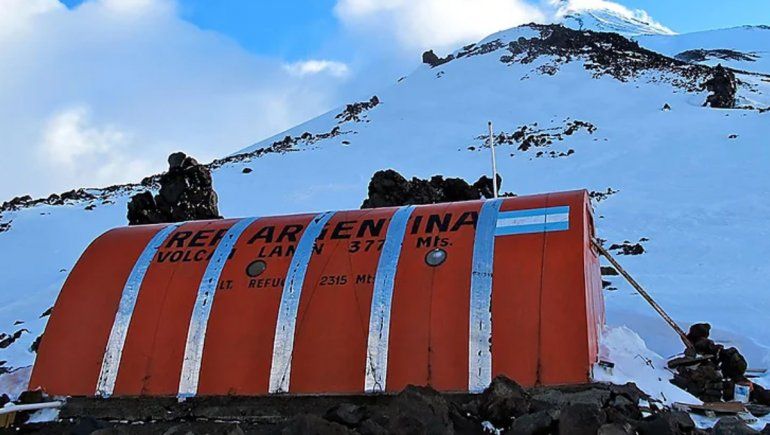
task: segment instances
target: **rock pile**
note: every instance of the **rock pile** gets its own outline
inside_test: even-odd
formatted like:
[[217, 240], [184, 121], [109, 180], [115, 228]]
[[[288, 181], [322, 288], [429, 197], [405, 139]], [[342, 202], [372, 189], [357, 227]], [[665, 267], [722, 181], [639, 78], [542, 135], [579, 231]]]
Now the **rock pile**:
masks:
[[759, 405], [770, 406], [770, 392], [759, 385], [751, 382], [746, 376], [747, 362], [737, 349], [733, 347], [728, 348], [716, 343], [709, 338], [711, 327], [708, 323], [698, 323], [690, 327], [687, 337], [693, 345], [693, 349], [688, 349], [683, 357], [673, 359], [668, 362], [669, 368], [676, 370], [672, 383], [694, 395], [705, 402], [731, 401], [735, 399], [734, 394], [736, 383], [751, 386], [750, 401]]
[[720, 64], [714, 68], [712, 77], [703, 84], [704, 88], [711, 92], [706, 101], [705, 106], [709, 106], [713, 108], [735, 108], [736, 100], [737, 85], [735, 75], [732, 71], [726, 69]]
[[610, 251], [616, 251], [615, 253], [619, 255], [641, 255], [646, 251], [641, 243], [647, 239], [641, 239], [639, 243], [632, 243], [627, 240], [620, 244], [612, 244], [609, 248]]
[[428, 50], [422, 54], [422, 62], [431, 66], [432, 67], [436, 67], [448, 62], [453, 59], [450, 57], [445, 58], [441, 58], [435, 54], [433, 50]]
[[368, 111], [380, 104], [379, 98], [375, 95], [367, 101], [348, 104], [342, 112], [335, 116], [339, 123], [350, 122], [350, 121], [359, 122], [361, 121], [361, 116]]
[[133, 196], [128, 205], [128, 215], [129, 225], [134, 225], [177, 222], [220, 218], [218, 208], [218, 200], [217, 195], [213, 188], [211, 173], [208, 167], [200, 164], [193, 158], [179, 152], [170, 155], [168, 159], [169, 170], [159, 177], [160, 190], [158, 194], [154, 196], [148, 190]]
[[526, 390], [510, 379], [498, 376], [482, 394], [463, 401], [454, 401], [451, 396], [442, 395], [427, 387], [407, 387], [386, 407], [363, 407], [348, 403], [334, 408], [326, 414], [325, 419], [346, 427], [350, 433], [382, 434], [391, 433], [450, 434], [482, 434], [484, 427], [491, 431], [498, 430], [506, 434], [567, 434], [632, 433], [637, 430], [643, 433], [663, 433], [654, 431], [657, 426], [671, 426], [670, 434], [693, 433], [695, 426], [686, 413], [659, 411], [645, 419], [639, 401], [648, 397], [633, 384], [618, 386], [603, 384], [593, 384], [561, 389], [549, 388]]
[[[539, 127], [537, 123], [519, 126], [511, 134], [501, 130], [494, 138], [496, 146], [513, 146], [517, 150], [523, 153], [537, 149], [534, 154], [534, 158], [547, 157], [555, 158], [569, 156], [575, 153], [575, 149], [569, 149], [565, 151], [548, 151], [547, 148], [579, 132], [583, 131], [588, 134], [594, 134], [596, 127], [589, 122], [565, 119], [562, 126], [550, 127]], [[490, 148], [487, 134], [483, 134], [476, 137], [477, 140], [484, 141], [480, 144], [469, 146], [468, 151], [478, 151]]]
[[[483, 176], [472, 185], [460, 178], [447, 178], [437, 175], [428, 180], [414, 178], [410, 181], [394, 170], [389, 169], [376, 172], [369, 183], [368, 192], [368, 197], [360, 207], [363, 209], [407, 205], [429, 204], [470, 200], [493, 197], [493, 185], [491, 177]], [[498, 190], [502, 183], [502, 179], [498, 174]]]
[[[78, 407], [76, 399], [71, 399], [61, 412], [62, 420], [58, 422], [28, 425], [25, 430], [40, 433], [122, 433], [126, 430], [144, 433], [193, 433], [238, 434], [242, 433], [319, 434], [572, 434], [661, 434], [670, 435], [707, 433], [697, 429], [688, 414], [661, 408], [632, 383], [624, 385], [592, 384], [563, 387], [525, 389], [510, 379], [498, 376], [481, 395], [439, 393], [428, 387], [409, 386], [397, 395], [364, 396], [272, 398], [253, 399], [236, 397], [224, 398], [197, 398], [187, 402], [168, 401], [154, 404], [138, 399], [119, 400], [119, 409], [106, 409], [111, 401], [93, 401], [90, 405], [93, 412], [87, 416], [72, 417], [72, 409]], [[727, 418], [721, 425], [738, 433], [746, 433], [747, 427], [742, 422]]]

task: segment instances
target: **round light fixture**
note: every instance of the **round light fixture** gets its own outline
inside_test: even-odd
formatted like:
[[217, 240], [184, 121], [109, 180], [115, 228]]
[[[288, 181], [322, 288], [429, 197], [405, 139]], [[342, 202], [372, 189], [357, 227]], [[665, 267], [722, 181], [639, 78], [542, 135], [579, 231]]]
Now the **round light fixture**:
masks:
[[247, 266], [246, 271], [247, 275], [251, 277], [255, 277], [260, 275], [266, 270], [267, 266], [265, 262], [261, 260], [256, 260], [251, 263]]
[[432, 267], [436, 267], [441, 265], [445, 261], [447, 256], [447, 252], [442, 249], [438, 248], [430, 251], [426, 254], [425, 260], [426, 264]]

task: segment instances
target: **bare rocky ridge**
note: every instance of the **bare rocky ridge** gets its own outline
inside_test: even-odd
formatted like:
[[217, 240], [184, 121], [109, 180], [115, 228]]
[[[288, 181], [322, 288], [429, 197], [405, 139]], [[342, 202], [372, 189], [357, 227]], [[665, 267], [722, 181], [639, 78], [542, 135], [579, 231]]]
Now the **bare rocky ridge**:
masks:
[[368, 101], [350, 104], [349, 103], [341, 113], [335, 116], [335, 119], [339, 119], [339, 123], [352, 122], [360, 122], [365, 113], [380, 104], [379, 98], [375, 95]]
[[716, 59], [754, 62], [760, 57], [755, 53], [746, 53], [729, 49], [694, 49], [692, 50], [687, 50], [676, 55], [675, 58], [682, 61], [694, 63], [697, 62], [703, 62], [710, 59]]
[[736, 79], [733, 72], [721, 66], [711, 67], [692, 62], [703, 56], [720, 56], [731, 59], [753, 60], [752, 55], [726, 50], [691, 50], [672, 58], [644, 48], [636, 42], [615, 33], [596, 32], [588, 30], [575, 30], [559, 25], [528, 24], [527, 26], [539, 32], [540, 36], [531, 38], [521, 37], [506, 44], [499, 39], [479, 45], [473, 44], [465, 47], [456, 54], [441, 59], [431, 51], [423, 53], [423, 62], [434, 68], [463, 57], [495, 52], [504, 48], [509, 53], [501, 56], [500, 61], [507, 64], [517, 63], [530, 64], [543, 57], [547, 58], [546, 63], [539, 66], [536, 71], [541, 74], [556, 75], [561, 65], [577, 60], [583, 60], [584, 67], [596, 77], [607, 75], [621, 81], [626, 81], [651, 71], [650, 81], [665, 81], [689, 92], [698, 92], [705, 88], [713, 92], [717, 97], [709, 97], [707, 105], [717, 108], [735, 108]]

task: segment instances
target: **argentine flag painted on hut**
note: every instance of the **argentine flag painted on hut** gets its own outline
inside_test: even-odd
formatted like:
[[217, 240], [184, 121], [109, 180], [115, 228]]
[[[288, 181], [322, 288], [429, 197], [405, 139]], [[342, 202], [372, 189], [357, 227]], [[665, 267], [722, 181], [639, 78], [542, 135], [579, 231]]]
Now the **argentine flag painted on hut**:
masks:
[[496, 236], [503, 236], [534, 233], [569, 230], [569, 206], [560, 206], [558, 207], [540, 208], [534, 209], [500, 212], [498, 215], [495, 233]]

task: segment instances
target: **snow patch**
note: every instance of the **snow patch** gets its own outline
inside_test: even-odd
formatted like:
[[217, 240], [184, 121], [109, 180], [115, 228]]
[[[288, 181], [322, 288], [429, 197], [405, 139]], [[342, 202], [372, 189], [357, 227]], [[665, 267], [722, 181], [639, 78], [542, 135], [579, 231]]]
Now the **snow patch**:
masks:
[[627, 327], [604, 327], [601, 337], [600, 359], [614, 363], [614, 367], [608, 370], [596, 364], [593, 371], [595, 381], [606, 382], [621, 385], [633, 381], [640, 389], [654, 398], [668, 405], [678, 402], [693, 404], [702, 404], [700, 400], [670, 383], [674, 375], [666, 369], [666, 360], [662, 357], [649, 349], [644, 341], [638, 334]]
[[26, 366], [0, 375], [0, 394], [7, 394], [11, 400], [15, 400], [22, 392], [26, 391], [30, 378], [32, 370], [32, 366]]

